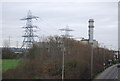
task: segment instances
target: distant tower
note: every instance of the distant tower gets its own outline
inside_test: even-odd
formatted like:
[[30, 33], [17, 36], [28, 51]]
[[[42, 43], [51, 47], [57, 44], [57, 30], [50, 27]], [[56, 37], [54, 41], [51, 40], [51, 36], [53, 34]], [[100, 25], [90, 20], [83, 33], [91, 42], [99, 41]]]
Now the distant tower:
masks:
[[35, 40], [34, 41], [34, 37], [37, 37], [37, 35], [34, 35], [34, 29], [38, 27], [36, 25], [35, 27], [32, 23], [32, 20], [35, 19], [37, 20], [38, 17], [37, 16], [33, 16], [30, 10], [29, 10], [27, 15], [28, 16], [20, 20], [26, 20], [26, 26], [22, 28], [26, 29], [25, 30], [25, 34], [21, 37], [24, 37], [23, 44], [21, 48], [25, 47], [27, 49], [31, 48]]
[[69, 32], [74, 30], [69, 29], [69, 26], [67, 24], [66, 28], [60, 29], [58, 30], [63, 31], [65, 31], [65, 35], [63, 35], [61, 36], [68, 38], [72, 36], [68, 34], [70, 33]]
[[88, 23], [89, 21], [89, 27], [88, 25], [89, 29], [89, 43], [93, 43], [93, 32], [94, 24], [94, 20], [93, 19], [89, 19]]

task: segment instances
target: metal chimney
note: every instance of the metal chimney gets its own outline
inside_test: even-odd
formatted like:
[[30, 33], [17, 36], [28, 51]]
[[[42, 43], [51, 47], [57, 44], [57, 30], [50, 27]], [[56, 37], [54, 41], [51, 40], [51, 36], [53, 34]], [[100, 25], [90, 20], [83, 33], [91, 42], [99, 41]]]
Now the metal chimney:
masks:
[[93, 43], [93, 33], [94, 23], [94, 19], [89, 19], [88, 23], [89, 21], [89, 27], [88, 25], [89, 29], [89, 43]]

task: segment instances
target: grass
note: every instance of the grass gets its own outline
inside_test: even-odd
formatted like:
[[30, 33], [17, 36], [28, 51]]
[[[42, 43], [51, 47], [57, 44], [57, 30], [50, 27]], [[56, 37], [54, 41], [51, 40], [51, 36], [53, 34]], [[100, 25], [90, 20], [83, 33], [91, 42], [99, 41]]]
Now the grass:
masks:
[[95, 79], [99, 76], [100, 76], [102, 72], [105, 72], [103, 71], [102, 71], [98, 73], [94, 76], [94, 80]]
[[0, 58], [0, 74], [2, 71], [2, 60]]
[[2, 71], [4, 72], [10, 69], [14, 69], [15, 68], [19, 65], [20, 65], [20, 60], [16, 59], [3, 59], [2, 62]]

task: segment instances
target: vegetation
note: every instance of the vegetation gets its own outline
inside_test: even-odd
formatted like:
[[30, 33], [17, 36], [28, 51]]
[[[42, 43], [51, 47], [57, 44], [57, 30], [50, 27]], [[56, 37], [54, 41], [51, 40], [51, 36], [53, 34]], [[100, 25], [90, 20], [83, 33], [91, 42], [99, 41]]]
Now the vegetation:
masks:
[[2, 60], [0, 58], [0, 73], [2, 73]]
[[4, 72], [10, 69], [15, 69], [19, 64], [20, 66], [20, 60], [12, 59], [6, 59], [2, 60], [2, 71]]
[[[28, 53], [28, 56], [24, 59], [22, 59], [22, 62], [23, 66], [19, 67], [15, 68], [17, 69], [6, 71], [8, 72], [3, 73], [3, 78], [12, 79], [17, 79], [21, 78], [26, 79], [30, 78], [33, 79], [37, 78], [48, 79], [61, 79], [62, 71], [62, 59], [63, 49], [65, 46], [65, 79], [90, 79], [91, 73], [90, 74], [91, 67], [90, 63], [91, 57], [91, 48], [89, 44], [84, 44], [83, 42], [74, 40], [73, 39], [63, 38], [61, 38], [56, 36], [54, 37], [50, 37], [43, 41], [35, 44], [33, 46], [27, 53]], [[93, 70], [93, 74], [94, 76], [99, 72], [103, 71], [104, 67], [103, 63], [107, 64], [104, 66], [109, 66], [109, 62], [108, 61], [109, 59], [113, 60], [113, 52], [107, 49], [105, 49], [97, 47], [98, 48], [94, 48]]]
[[13, 53], [15, 52], [13, 51], [8, 48], [3, 48], [2, 51], [2, 59], [16, 59], [17, 58], [17, 54]]

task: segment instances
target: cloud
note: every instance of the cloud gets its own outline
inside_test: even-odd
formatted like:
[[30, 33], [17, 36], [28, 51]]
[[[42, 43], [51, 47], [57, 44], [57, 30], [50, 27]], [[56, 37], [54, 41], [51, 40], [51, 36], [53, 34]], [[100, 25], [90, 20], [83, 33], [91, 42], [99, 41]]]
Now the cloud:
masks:
[[[52, 34], [50, 35], [62, 34], [57, 30], [64, 27], [67, 25], [69, 25], [71, 29], [74, 29], [75, 31], [70, 33], [75, 37], [83, 37], [87, 38], [88, 36], [88, 19], [93, 18], [95, 21], [95, 35], [96, 40], [105, 42], [106, 44], [108, 41], [109, 40], [105, 38], [109, 37], [109, 39], [110, 43], [116, 46], [117, 46], [117, 42], [112, 39], [117, 39], [117, 34], [115, 33], [113, 33], [117, 31], [117, 14], [118, 16], [117, 7], [117, 3], [113, 2], [85, 2], [81, 3], [81, 2], [41, 2], [36, 3], [32, 2], [26, 3], [28, 2], [23, 2], [19, 3], [15, 2], [10, 2], [6, 3], [3, 3], [3, 28], [4, 33], [3, 33], [5, 37], [9, 35], [13, 35], [16, 39], [18, 35], [19, 36], [23, 34], [22, 30], [20, 26], [24, 26], [26, 22], [18, 20], [28, 15], [27, 14], [28, 10], [31, 10], [33, 15], [39, 16], [41, 18], [36, 21], [32, 22], [40, 27], [40, 32], [39, 30], [38, 35], [43, 35], [43, 34], [47, 35]], [[16, 35], [14, 36], [14, 33], [16, 33]], [[8, 32], [10, 33], [5, 33]]]

